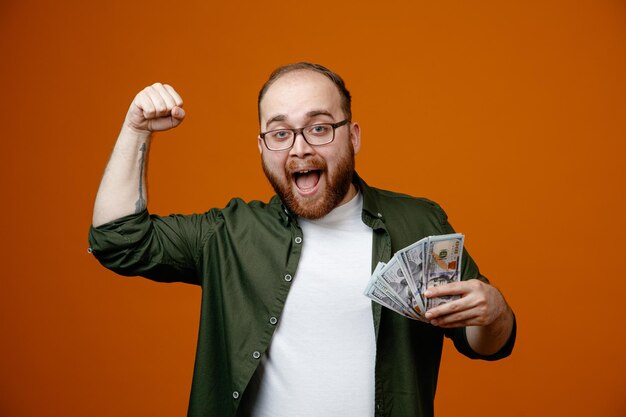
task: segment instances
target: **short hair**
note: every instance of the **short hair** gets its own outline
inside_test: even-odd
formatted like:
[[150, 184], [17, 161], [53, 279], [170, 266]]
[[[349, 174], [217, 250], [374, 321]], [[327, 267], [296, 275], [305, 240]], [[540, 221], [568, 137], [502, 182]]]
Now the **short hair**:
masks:
[[261, 118], [260, 104], [268, 89], [277, 79], [290, 72], [300, 70], [310, 70], [321, 74], [329, 78], [336, 85], [341, 97], [341, 107], [348, 121], [352, 119], [351, 104], [351, 97], [350, 93], [345, 86], [343, 79], [336, 73], [321, 65], [307, 62], [300, 62], [281, 66], [273, 71], [261, 89], [258, 96], [258, 107], [259, 123]]

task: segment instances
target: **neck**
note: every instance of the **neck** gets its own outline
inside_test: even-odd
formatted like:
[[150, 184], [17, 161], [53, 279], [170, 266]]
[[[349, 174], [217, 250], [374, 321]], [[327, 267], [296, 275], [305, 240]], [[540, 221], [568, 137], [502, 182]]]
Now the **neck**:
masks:
[[338, 207], [343, 205], [350, 201], [356, 196], [357, 192], [356, 186], [352, 182], [349, 187], [348, 191], [343, 198], [339, 203], [337, 206]]

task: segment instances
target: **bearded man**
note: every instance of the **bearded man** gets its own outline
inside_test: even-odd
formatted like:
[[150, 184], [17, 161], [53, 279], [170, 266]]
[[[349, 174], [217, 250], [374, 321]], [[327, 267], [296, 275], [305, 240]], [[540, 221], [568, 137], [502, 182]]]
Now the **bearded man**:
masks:
[[182, 99], [171, 86], [158, 83], [142, 90], [133, 100], [98, 190], [89, 237], [91, 251], [103, 265], [122, 275], [140, 275], [158, 281], [179, 281], [202, 286], [200, 329], [188, 416], [431, 416], [444, 335], [452, 339], [458, 351], [471, 358], [493, 360], [508, 356], [513, 348], [516, 330], [514, 315], [501, 293], [485, 279], [470, 256], [464, 252], [461, 281], [429, 289], [426, 297], [460, 297], [426, 312], [428, 323], [408, 319], [369, 300], [362, 293], [376, 263], [389, 260], [395, 251], [424, 237], [454, 232], [443, 210], [434, 202], [370, 187], [355, 173], [355, 157], [361, 146], [359, 124], [352, 120], [351, 97], [341, 77], [319, 64], [299, 63], [278, 68], [261, 89], [258, 103], [260, 131], [257, 141], [264, 172], [277, 194], [267, 203], [234, 199], [223, 209], [212, 209], [203, 214], [162, 216], [148, 215], [145, 181], [147, 156], [153, 133], [177, 127], [185, 118]]

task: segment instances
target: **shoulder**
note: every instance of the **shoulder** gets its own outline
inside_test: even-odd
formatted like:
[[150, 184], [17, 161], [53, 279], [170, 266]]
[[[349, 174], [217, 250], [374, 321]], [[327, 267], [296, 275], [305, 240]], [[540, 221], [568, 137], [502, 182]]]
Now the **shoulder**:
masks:
[[253, 222], [274, 222], [280, 219], [285, 215], [281, 201], [275, 196], [268, 202], [258, 200], [246, 201], [240, 198], [233, 198], [222, 208], [215, 208], [206, 212], [205, 215], [214, 221], [232, 223], [243, 224]]
[[375, 228], [384, 227], [391, 238], [393, 250], [397, 250], [413, 243], [426, 236], [445, 234], [454, 232], [447, 219], [447, 215], [440, 205], [429, 199], [368, 186], [365, 182], [358, 178], [358, 183], [364, 199], [363, 208], [368, 217], [376, 219], [370, 225]]
[[428, 211], [443, 211], [440, 205], [434, 201], [424, 197], [418, 197], [392, 191], [371, 187], [370, 189], [374, 192], [381, 203], [391, 206], [407, 207], [413, 209]]
[[441, 224], [445, 224], [447, 220], [447, 215], [440, 205], [436, 202], [427, 198], [421, 197], [417, 197], [402, 193], [371, 187], [362, 182], [361, 188], [363, 192], [365, 201], [365, 206], [370, 208], [383, 216], [388, 219], [399, 218], [418, 218], [422, 221], [431, 221]]
[[255, 200], [247, 201], [241, 198], [233, 198], [228, 202], [224, 208], [209, 210], [212, 211], [230, 212], [245, 211], [274, 212], [282, 210], [282, 204], [280, 200], [277, 196], [273, 196], [269, 201], [265, 202], [266, 201]]

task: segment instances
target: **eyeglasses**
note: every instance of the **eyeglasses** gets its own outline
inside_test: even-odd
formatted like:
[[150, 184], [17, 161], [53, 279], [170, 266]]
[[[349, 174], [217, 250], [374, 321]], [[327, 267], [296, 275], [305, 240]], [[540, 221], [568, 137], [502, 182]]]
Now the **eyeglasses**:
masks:
[[296, 129], [290, 129], [286, 128], [268, 131], [260, 134], [268, 150], [273, 151], [278, 151], [290, 149], [294, 145], [296, 136], [301, 133], [305, 141], [312, 146], [317, 146], [327, 144], [333, 141], [335, 137], [335, 130], [351, 121], [347, 119], [336, 123], [323, 123], [315, 124]]

